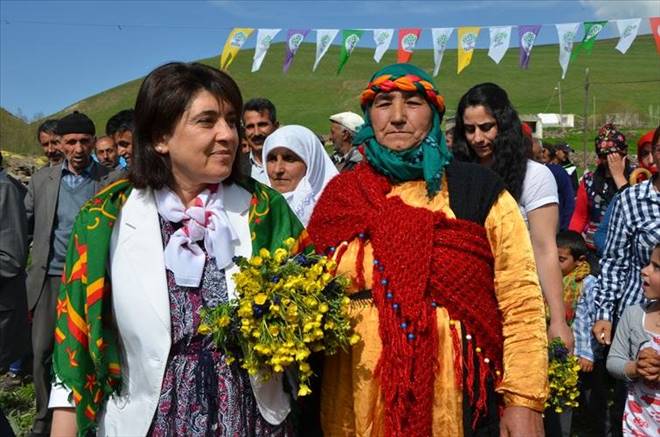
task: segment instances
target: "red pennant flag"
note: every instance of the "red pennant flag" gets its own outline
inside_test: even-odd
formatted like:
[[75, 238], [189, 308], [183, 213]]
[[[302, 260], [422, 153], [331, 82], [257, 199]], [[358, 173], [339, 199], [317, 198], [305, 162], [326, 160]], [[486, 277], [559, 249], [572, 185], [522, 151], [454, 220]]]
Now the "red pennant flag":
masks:
[[401, 28], [398, 32], [398, 40], [397, 63], [405, 63], [409, 62], [412, 56], [416, 43], [419, 38], [422, 28]]
[[650, 28], [655, 40], [656, 45], [656, 49], [660, 55], [660, 17], [651, 17], [649, 20], [650, 24]]

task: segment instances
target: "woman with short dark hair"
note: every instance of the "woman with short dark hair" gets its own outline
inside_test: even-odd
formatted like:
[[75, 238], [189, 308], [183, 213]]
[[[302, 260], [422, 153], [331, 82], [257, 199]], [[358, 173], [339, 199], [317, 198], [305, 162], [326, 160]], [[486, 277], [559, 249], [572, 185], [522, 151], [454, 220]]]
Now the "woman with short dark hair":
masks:
[[208, 335], [199, 333], [200, 311], [236, 297], [232, 274], [239, 270], [233, 261], [233, 256], [250, 256], [261, 248], [274, 249], [280, 247], [286, 237], [297, 237], [304, 228], [278, 193], [263, 185], [242, 179], [237, 172], [236, 153], [241, 135], [239, 124], [242, 99], [237, 84], [225, 73], [201, 64], [172, 63], [159, 67], [146, 77], [138, 94], [135, 111], [135, 145], [130, 177], [108, 186], [83, 207], [74, 226], [58, 307], [54, 367], [56, 378], [49, 405], [54, 408], [53, 435], [85, 434], [97, 428], [100, 435], [287, 435], [291, 432], [289, 396], [283, 390], [280, 374], [267, 381], [251, 376], [235, 362], [228, 360]]

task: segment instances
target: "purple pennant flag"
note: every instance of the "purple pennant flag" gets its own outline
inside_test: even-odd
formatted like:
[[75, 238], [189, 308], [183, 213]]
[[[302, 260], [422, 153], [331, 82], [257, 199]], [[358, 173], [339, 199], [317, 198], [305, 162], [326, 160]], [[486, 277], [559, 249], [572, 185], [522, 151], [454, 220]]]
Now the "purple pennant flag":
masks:
[[289, 29], [287, 34], [286, 45], [286, 53], [284, 62], [283, 67], [283, 71], [286, 73], [293, 61], [293, 59], [300, 45], [311, 29]]
[[541, 27], [541, 25], [518, 25], [519, 45], [519, 60], [520, 68], [527, 69], [532, 49]]

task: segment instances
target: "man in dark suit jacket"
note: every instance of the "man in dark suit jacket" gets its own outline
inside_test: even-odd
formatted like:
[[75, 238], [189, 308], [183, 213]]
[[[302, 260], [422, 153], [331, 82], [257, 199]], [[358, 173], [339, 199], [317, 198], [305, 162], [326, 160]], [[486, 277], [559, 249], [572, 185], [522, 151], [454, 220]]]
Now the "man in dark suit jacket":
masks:
[[32, 435], [49, 435], [51, 417], [47, 406], [51, 384], [53, 340], [58, 304], [57, 299], [68, 242], [76, 215], [83, 203], [94, 195], [102, 187], [102, 179], [110, 170], [92, 161], [91, 156], [95, 143], [95, 128], [93, 122], [85, 115], [76, 111], [59, 120], [56, 133], [61, 136], [61, 145], [65, 158], [62, 165], [41, 169], [32, 176], [25, 201], [25, 205], [28, 222], [28, 233], [33, 236], [32, 258], [28, 273], [27, 284], [28, 308], [33, 312], [32, 343], [34, 358], [33, 370], [37, 409], [32, 428]]

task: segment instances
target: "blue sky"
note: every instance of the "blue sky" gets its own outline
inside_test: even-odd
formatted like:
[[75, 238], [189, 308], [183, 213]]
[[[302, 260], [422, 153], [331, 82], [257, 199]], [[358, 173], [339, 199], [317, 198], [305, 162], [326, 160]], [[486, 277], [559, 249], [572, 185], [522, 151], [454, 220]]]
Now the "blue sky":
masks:
[[[418, 47], [431, 47], [430, 27], [443, 27], [533, 24], [544, 24], [536, 44], [556, 43], [555, 23], [660, 16], [660, 1], [571, 1], [539, 0], [515, 1], [434, 1], [416, 2], [394, 1], [59, 1], [16, 1], [0, 0], [0, 105], [14, 113], [20, 112], [29, 118], [37, 114], [51, 114], [89, 96], [144, 75], [157, 66], [168, 61], [191, 61], [218, 55], [232, 27], [304, 28], [376, 28], [423, 27]], [[484, 48], [488, 43], [488, 30], [482, 29], [477, 45]], [[615, 27], [609, 25], [599, 38], [618, 36]], [[360, 40], [359, 47], [372, 46], [369, 34]], [[641, 33], [649, 33], [648, 20], [642, 20]], [[254, 35], [245, 46], [254, 47]], [[312, 32], [306, 41], [314, 41], [315, 36]], [[284, 30], [275, 41], [283, 40]], [[455, 32], [451, 42], [456, 45]]]

